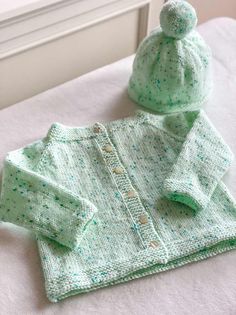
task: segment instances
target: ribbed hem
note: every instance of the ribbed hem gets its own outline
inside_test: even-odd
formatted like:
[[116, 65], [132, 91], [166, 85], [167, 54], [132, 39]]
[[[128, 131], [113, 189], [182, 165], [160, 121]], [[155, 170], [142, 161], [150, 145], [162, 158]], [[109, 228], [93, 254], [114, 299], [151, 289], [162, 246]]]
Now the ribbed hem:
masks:
[[[192, 239], [181, 241], [183, 240], [177, 240], [166, 245], [168, 250], [171, 255], [167, 263], [158, 263], [158, 256], [155, 252], [141, 251], [138, 255], [134, 255], [131, 259], [124, 261], [118, 261], [113, 265], [99, 266], [95, 266], [93, 270], [88, 270], [79, 274], [67, 274], [58, 278], [51, 279], [49, 274], [46, 273], [44, 268], [46, 290], [48, 299], [52, 302], [57, 302], [67, 297], [78, 294], [91, 291], [100, 288], [120, 283], [126, 282], [130, 280], [172, 269], [192, 262], [196, 262], [236, 248], [236, 229], [234, 225], [224, 227], [224, 229], [216, 227], [207, 232], [205, 239], [202, 234]], [[87, 284], [81, 284], [81, 279], [95, 279]], [[40, 242], [38, 244], [40, 247]], [[186, 244], [188, 245], [186, 249]]]
[[200, 109], [203, 104], [208, 101], [211, 95], [213, 89], [213, 85], [209, 86], [208, 92], [207, 94], [202, 96], [198, 101], [188, 103], [172, 104], [171, 106], [168, 104], [161, 104], [160, 101], [154, 99], [150, 97], [150, 95], [145, 96], [145, 95], [138, 92], [133, 88], [131, 83], [129, 83], [128, 90], [128, 94], [131, 99], [136, 103], [154, 111], [158, 114], [165, 114], [181, 112], [188, 111], [192, 111]]

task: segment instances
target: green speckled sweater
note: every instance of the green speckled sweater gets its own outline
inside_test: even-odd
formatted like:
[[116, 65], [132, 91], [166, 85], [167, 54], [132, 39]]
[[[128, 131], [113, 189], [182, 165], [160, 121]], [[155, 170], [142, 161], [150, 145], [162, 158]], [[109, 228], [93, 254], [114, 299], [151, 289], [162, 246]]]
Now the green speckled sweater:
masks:
[[161, 116], [137, 109], [134, 116], [105, 123], [98, 122], [91, 126], [79, 127], [70, 127], [57, 123], [53, 124], [44, 138], [18, 150], [8, 153], [5, 160], [1, 196], [0, 220], [22, 226], [35, 232], [43, 268], [47, 295], [50, 301], [54, 302], [72, 295], [166, 270], [209, 257], [236, 247], [236, 204], [222, 181], [222, 177], [229, 167], [233, 157], [231, 151], [202, 110]]

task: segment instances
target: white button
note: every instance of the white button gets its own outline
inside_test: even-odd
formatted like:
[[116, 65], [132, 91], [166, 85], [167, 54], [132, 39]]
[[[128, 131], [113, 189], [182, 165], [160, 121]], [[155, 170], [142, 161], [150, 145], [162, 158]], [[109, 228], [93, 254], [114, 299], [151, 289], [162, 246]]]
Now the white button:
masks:
[[122, 174], [124, 172], [123, 168], [119, 167], [117, 167], [113, 169], [113, 172], [117, 174]]
[[108, 145], [104, 146], [103, 150], [104, 150], [109, 153], [112, 152], [113, 149], [111, 145]]
[[141, 224], [145, 224], [148, 223], [148, 219], [147, 215], [144, 214], [139, 216], [139, 221]]
[[101, 129], [99, 126], [95, 126], [97, 127], [94, 127], [93, 131], [96, 133], [98, 133], [102, 130]]
[[136, 196], [136, 192], [133, 190], [131, 190], [127, 192], [127, 196], [130, 198], [135, 197]]
[[150, 247], [155, 248], [159, 246], [158, 242], [154, 240], [150, 242], [149, 245]]

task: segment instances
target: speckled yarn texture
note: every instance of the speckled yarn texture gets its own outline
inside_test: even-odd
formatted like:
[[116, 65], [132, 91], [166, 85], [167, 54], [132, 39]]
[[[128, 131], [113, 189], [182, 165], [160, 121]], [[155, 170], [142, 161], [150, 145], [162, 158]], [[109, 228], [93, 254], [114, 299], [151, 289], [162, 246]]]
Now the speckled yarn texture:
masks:
[[198, 110], [207, 101], [213, 88], [211, 58], [212, 54], [210, 49], [203, 39], [194, 28], [197, 22], [197, 18], [195, 10], [190, 4], [185, 1], [169, 0], [163, 7], [160, 14], [160, 26], [152, 31], [140, 44], [137, 50], [133, 64], [132, 73], [129, 81], [128, 92], [132, 100], [141, 105], [160, 113], [167, 113], [176, 112], [184, 110]]
[[69, 296], [170, 269], [236, 248], [236, 204], [223, 182], [222, 177], [228, 169], [233, 158], [229, 148], [202, 110], [164, 115], [156, 115], [147, 111], [137, 110], [133, 116], [104, 123], [97, 122], [91, 126], [79, 127], [71, 127], [56, 123], [52, 124], [45, 138], [7, 154], [4, 166], [0, 210], [0, 219], [29, 229], [35, 232], [43, 268], [47, 295], [50, 301], [56, 302]]

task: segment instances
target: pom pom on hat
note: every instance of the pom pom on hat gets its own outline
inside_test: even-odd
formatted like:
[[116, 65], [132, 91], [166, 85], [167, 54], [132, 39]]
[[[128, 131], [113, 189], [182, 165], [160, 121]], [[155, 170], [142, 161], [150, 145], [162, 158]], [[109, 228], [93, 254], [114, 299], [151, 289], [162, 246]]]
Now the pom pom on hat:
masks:
[[189, 32], [193, 30], [197, 23], [197, 17], [195, 9], [187, 2], [182, 0], [176, 0], [172, 1], [168, 1], [163, 7], [160, 14], [160, 21], [161, 27], [166, 36], [172, 37], [177, 39], [181, 39], [186, 36]]

